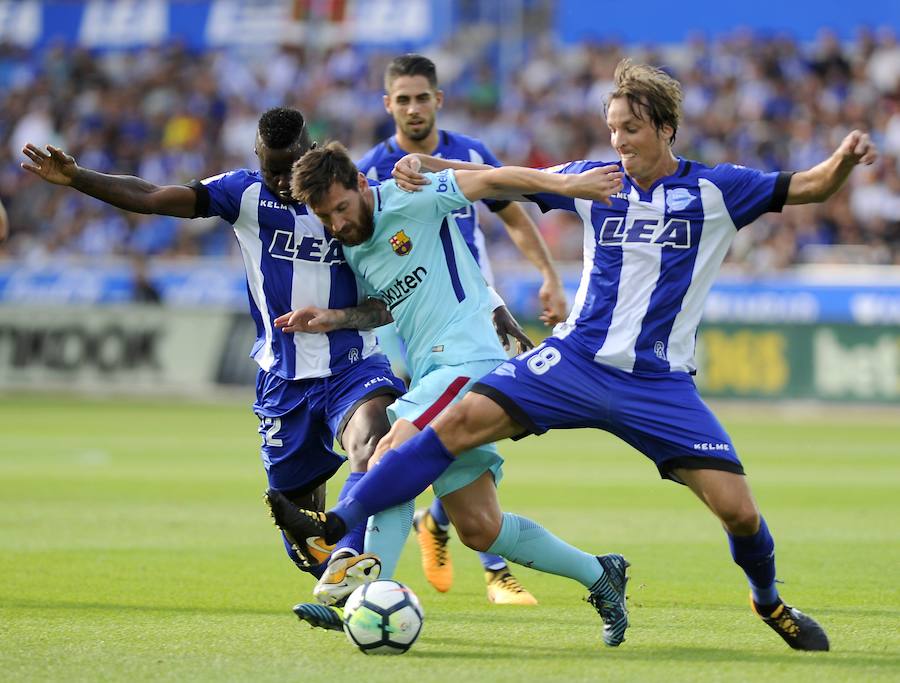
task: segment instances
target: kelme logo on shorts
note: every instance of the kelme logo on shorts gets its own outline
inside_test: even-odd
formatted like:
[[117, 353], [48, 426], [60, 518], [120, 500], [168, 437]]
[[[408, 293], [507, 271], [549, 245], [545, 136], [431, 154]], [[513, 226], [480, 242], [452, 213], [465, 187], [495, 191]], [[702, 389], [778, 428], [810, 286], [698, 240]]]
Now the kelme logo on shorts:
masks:
[[403, 230], [400, 230], [391, 237], [389, 241], [395, 253], [400, 256], [404, 256], [410, 253], [412, 246], [411, 239], [407, 236]]

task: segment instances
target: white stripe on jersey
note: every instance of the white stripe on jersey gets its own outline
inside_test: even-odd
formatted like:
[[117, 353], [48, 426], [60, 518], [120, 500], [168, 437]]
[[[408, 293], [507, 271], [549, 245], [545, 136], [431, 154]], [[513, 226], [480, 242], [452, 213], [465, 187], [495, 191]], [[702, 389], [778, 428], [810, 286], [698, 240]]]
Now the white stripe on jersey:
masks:
[[[478, 265], [485, 280], [489, 287], [493, 287], [495, 282], [491, 264], [487, 254], [485, 237], [480, 228], [476, 225], [474, 232], [474, 242], [479, 255], [478, 260]], [[475, 211], [474, 205], [470, 210]]]
[[693, 358], [695, 347], [695, 331], [701, 319], [705, 300], [725, 256], [737, 231], [728, 211], [721, 191], [707, 179], [701, 177], [698, 181], [704, 214], [704, 223], [692, 274], [691, 282], [683, 299], [681, 309], [675, 318], [669, 338], [667, 354], [671, 369], [691, 372], [697, 369]]
[[[622, 264], [615, 307], [613, 311], [608, 333], [601, 348], [595, 353], [595, 360], [629, 372], [633, 370], [636, 357], [635, 346], [654, 291], [659, 279], [662, 249], [648, 250], [644, 244], [630, 244], [626, 242], [620, 247], [622, 251]], [[629, 197], [629, 206], [624, 226], [625, 233], [638, 220], [645, 219], [655, 222], [665, 213], [664, 200], [665, 188], [661, 185], [654, 190], [650, 203], [640, 202], [637, 190], [632, 187]]]
[[[319, 305], [327, 307], [331, 289], [331, 268], [327, 265], [294, 260], [291, 287], [291, 311], [311, 305]], [[295, 371], [294, 376], [298, 378], [321, 377], [330, 375], [330, 343], [327, 334], [294, 334]], [[295, 244], [300, 244], [304, 237], [308, 235], [323, 239], [327, 237], [320, 222], [308, 215], [297, 214], [294, 207], [289, 205], [288, 209], [294, 218], [294, 234]]]
[[241, 198], [240, 210], [237, 220], [233, 223], [233, 228], [240, 245], [250, 292], [254, 303], [259, 312], [265, 331], [265, 342], [253, 357], [262, 369], [269, 372], [275, 360], [272, 345], [273, 329], [270, 320], [266, 295], [264, 289], [264, 277], [262, 271], [262, 246], [258, 217], [259, 199], [262, 185], [255, 182], [245, 190]]
[[[494, 287], [495, 281], [491, 264], [487, 253], [486, 240], [483, 232], [480, 227], [480, 222], [478, 218], [476, 204], [469, 207], [473, 215], [473, 241], [478, 255], [477, 260], [480, 269], [485, 280], [489, 286]], [[484, 159], [475, 149], [469, 148], [469, 162], [477, 164], [485, 164]]]
[[590, 276], [593, 269], [595, 253], [597, 242], [591, 216], [592, 200], [576, 199], [574, 203], [577, 212], [583, 223], [583, 268], [581, 280], [575, 296], [570, 314], [566, 321], [562, 322], [555, 326], [553, 332], [554, 336], [562, 339], [569, 335], [575, 328], [575, 324], [582, 312], [590, 282]]

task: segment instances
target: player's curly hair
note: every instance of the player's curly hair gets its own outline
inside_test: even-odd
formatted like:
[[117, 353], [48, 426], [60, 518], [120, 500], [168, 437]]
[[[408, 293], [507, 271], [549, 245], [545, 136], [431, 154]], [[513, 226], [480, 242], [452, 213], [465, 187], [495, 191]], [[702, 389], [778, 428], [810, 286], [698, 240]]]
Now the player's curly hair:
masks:
[[626, 57], [618, 63], [614, 73], [615, 89], [608, 95], [607, 104], [615, 98], [627, 98], [632, 113], [637, 119], [648, 120], [658, 132], [666, 125], [671, 126], [673, 131], [669, 141], [670, 145], [674, 143], [681, 116], [681, 108], [683, 97], [680, 83], [662, 70], [646, 64], [637, 64]]
[[311, 150], [294, 163], [292, 170], [291, 187], [292, 194], [295, 199], [310, 206], [317, 206], [322, 202], [333, 184], [337, 182], [347, 189], [357, 188], [358, 170], [344, 146], [340, 142], [332, 141], [322, 147]]
[[396, 78], [403, 76], [424, 76], [432, 89], [438, 89], [438, 83], [436, 67], [433, 61], [422, 55], [409, 53], [397, 57], [392, 60], [385, 71], [384, 83], [385, 91], [389, 93], [391, 85]]
[[295, 109], [284, 107], [275, 107], [264, 112], [261, 116], [258, 123], [258, 132], [261, 140], [268, 148], [278, 150], [287, 148], [296, 144], [300, 146], [301, 151], [306, 151], [312, 147], [310, 138], [303, 114]]

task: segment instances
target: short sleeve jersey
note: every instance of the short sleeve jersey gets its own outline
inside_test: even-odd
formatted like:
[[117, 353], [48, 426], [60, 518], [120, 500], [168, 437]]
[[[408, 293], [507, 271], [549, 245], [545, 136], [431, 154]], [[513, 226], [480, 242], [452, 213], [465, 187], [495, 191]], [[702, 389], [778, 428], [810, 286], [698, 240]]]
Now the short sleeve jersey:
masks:
[[469, 361], [506, 358], [491, 322], [492, 306], [485, 281], [455, 223], [454, 211], [471, 203], [458, 188], [454, 171], [448, 170], [429, 175], [431, 182], [421, 192], [408, 193], [400, 190], [392, 180], [371, 188], [374, 194], [374, 234], [361, 245], [343, 248], [346, 258], [374, 296], [384, 301], [393, 316], [400, 335], [407, 344], [407, 357], [414, 381], [435, 366], [461, 364]]
[[352, 269], [347, 265], [340, 243], [325, 233], [324, 225], [301, 203], [285, 203], [265, 187], [259, 172], [241, 169], [208, 178], [191, 186], [198, 192], [198, 216], [220, 216], [232, 225], [240, 246], [246, 272], [250, 311], [256, 325], [257, 338], [250, 354], [263, 370], [291, 380], [331, 376], [377, 351], [376, 336], [370, 331], [340, 330], [325, 334], [286, 334], [274, 327], [274, 318], [298, 308], [311, 305], [327, 308], [344, 308], [358, 305], [364, 297]]
[[[694, 358], [696, 334], [707, 295], [737, 231], [767, 211], [780, 211], [785, 203], [791, 173], [769, 173], [730, 164], [711, 167], [681, 158], [674, 174], [658, 180], [645, 192], [625, 176], [623, 190], [612, 198], [612, 205], [549, 194], [531, 196], [543, 209], [558, 208], [578, 213], [584, 228], [584, 267], [570, 316], [553, 331], [558, 338], [569, 337], [599, 362], [633, 373], [650, 374], [697, 370]], [[615, 162], [576, 161], [546, 170], [557, 173], [574, 173]]]

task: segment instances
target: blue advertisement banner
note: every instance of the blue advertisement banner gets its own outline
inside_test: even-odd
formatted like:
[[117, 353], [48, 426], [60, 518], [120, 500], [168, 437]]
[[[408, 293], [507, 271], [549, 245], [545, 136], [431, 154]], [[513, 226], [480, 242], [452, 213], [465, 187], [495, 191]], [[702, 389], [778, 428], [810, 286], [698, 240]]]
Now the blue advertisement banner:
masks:
[[885, 27], [896, 31], [900, 25], [900, 2], [895, 1], [849, 4], [843, 0], [756, 0], [751, 3], [710, 0], [684, 0], [676, 5], [667, 0], [644, 0], [639, 8], [620, 8], [616, 12], [609, 3], [586, 3], [582, 0], [559, 0], [555, 7], [556, 29], [563, 42], [607, 40], [648, 45], [681, 43], [700, 34], [710, 38], [749, 29], [759, 33], [785, 35], [800, 41], [814, 41], [825, 27], [846, 41], [854, 39], [860, 27], [876, 28]]
[[8, 42], [28, 48], [42, 48], [57, 41], [96, 49], [130, 48], [176, 42], [195, 50], [229, 46], [270, 46], [285, 42], [318, 42], [332, 30], [334, 40], [353, 42], [357, 46], [386, 47], [412, 49], [439, 39], [453, 27], [453, 4], [437, 0], [404, 0], [401, 11], [392, 0], [374, 0], [318, 3], [304, 0], [85, 0], [0, 0], [0, 42]]
[[[708, 323], [900, 325], [900, 275], [895, 274], [859, 281], [835, 277], [835, 284], [823, 283], [821, 277], [780, 276], [752, 279], [720, 277], [714, 285], [707, 302], [703, 320]], [[109, 304], [130, 302], [134, 297], [134, 282], [131, 265], [123, 262], [113, 265], [45, 263], [27, 266], [0, 263], [0, 303], [33, 304]], [[179, 307], [210, 306], [243, 311], [248, 305], [243, 269], [239, 263], [224, 264], [216, 259], [152, 263], [147, 267], [148, 277], [163, 303]], [[507, 271], [497, 274], [497, 286], [512, 311], [526, 319], [536, 318], [539, 312], [537, 294], [540, 283], [535, 275]], [[577, 275], [571, 271], [563, 278], [570, 303], [578, 286]]]

